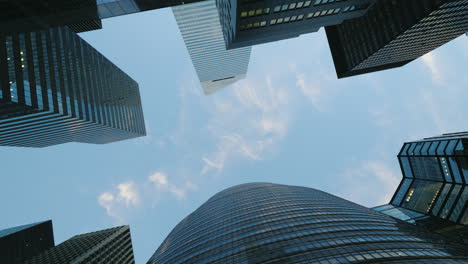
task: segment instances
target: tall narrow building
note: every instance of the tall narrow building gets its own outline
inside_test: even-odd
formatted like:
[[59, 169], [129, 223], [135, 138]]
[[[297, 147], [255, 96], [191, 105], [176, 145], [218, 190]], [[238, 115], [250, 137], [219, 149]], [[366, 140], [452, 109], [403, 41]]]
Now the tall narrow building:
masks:
[[402, 180], [389, 205], [379, 206], [376, 210], [409, 222], [420, 224], [440, 233], [448, 233], [452, 237], [458, 237], [468, 243], [468, 132], [463, 132], [443, 135], [405, 143], [398, 156], [403, 176]]
[[216, 5], [216, 0], [206, 0], [206, 1], [173, 7], [173, 12], [191, 59], [205, 94], [211, 94], [219, 90], [244, 78], [247, 72], [251, 51], [251, 47], [242, 48], [231, 50], [226, 50], [220, 19]]
[[414, 60], [456, 38], [468, 31], [468, 3], [463, 0], [379, 0], [364, 16], [351, 20], [346, 21], [342, 24], [326, 27], [326, 31], [337, 74], [341, 78], [393, 68], [400, 67]]
[[66, 27], [59, 27], [41, 31], [22, 33], [0, 34], [0, 146], [44, 147], [69, 142], [77, 142], [102, 144], [146, 135], [138, 84], [135, 81], [77, 35]]
[[375, 0], [305, 0], [284, 0], [280, 1], [274, 0], [255, 1], [245, 0], [218, 0], [217, 3], [222, 23], [224, 36], [226, 41], [226, 45], [228, 49], [250, 46], [296, 37], [306, 33], [316, 32], [321, 27], [339, 24], [346, 20], [362, 16], [375, 1]]
[[147, 263], [151, 264], [178, 263], [271, 263], [318, 263], [322, 264], [341, 263], [461, 263], [468, 263], [468, 247], [448, 240], [441, 236], [387, 215], [315, 189], [266, 183], [250, 183], [229, 188], [213, 196], [195, 211], [183, 219], [171, 232]]

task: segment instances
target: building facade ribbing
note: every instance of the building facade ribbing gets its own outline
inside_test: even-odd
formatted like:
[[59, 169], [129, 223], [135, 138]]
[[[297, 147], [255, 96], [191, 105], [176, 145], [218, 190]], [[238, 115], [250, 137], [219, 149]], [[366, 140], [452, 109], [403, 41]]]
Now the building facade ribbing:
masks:
[[341, 78], [403, 66], [446, 43], [460, 36], [468, 31], [468, 1], [464, 0], [379, 0], [365, 15], [359, 18], [347, 21], [338, 25], [326, 27], [326, 31], [337, 74]]
[[231, 50], [226, 50], [221, 24], [215, 0], [208, 0], [206, 1], [178, 6], [172, 8], [174, 15], [201, 84], [205, 94], [210, 94], [242, 79], [246, 76], [250, 59], [251, 47], [242, 48]]
[[250, 183], [229, 188], [212, 197], [195, 211], [182, 220], [171, 232], [147, 263], [149, 264], [178, 263], [327, 263], [468, 263], [468, 251], [466, 247], [443, 240], [440, 236], [433, 234], [402, 221], [324, 192], [309, 188], [265, 183]]
[[79, 235], [75, 236], [52, 248], [47, 250], [23, 263], [26, 264], [53, 264], [76, 263], [110, 263], [135, 264], [131, 239], [130, 230], [128, 226], [121, 226], [104, 230]]
[[17, 32], [32, 31], [60, 26], [67, 26], [76, 32], [83, 32], [102, 28], [101, 19], [124, 15], [167, 7], [186, 4], [199, 1], [201, 0], [43, 0], [39, 1], [35, 0], [5, 0], [0, 2], [0, 9], [2, 12], [0, 15], [0, 32]]
[[77, 35], [66, 27], [59, 27], [41, 31], [23, 33], [1, 34], [0, 40], [0, 145], [7, 146], [42, 147], [70, 142], [78, 142], [102, 144], [146, 135], [138, 84], [135, 81]]
[[339, 24], [346, 20], [362, 16], [375, 0], [268, 0], [262, 1], [240, 0], [219, 0], [217, 3], [223, 25], [223, 31], [228, 49], [250, 46], [296, 37], [302, 34], [316, 32], [320, 27]]

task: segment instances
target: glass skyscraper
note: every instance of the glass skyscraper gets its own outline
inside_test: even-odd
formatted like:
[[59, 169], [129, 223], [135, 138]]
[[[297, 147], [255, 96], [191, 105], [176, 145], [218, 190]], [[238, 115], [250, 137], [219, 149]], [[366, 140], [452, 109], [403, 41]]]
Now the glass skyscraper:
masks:
[[181, 33], [205, 94], [211, 94], [219, 90], [244, 78], [247, 72], [251, 51], [251, 47], [242, 48], [231, 50], [226, 50], [221, 24], [216, 5], [216, 0], [206, 0], [206, 1], [173, 7], [172, 9]]
[[263, 183], [250, 183], [229, 188], [213, 196], [195, 211], [182, 220], [171, 232], [147, 263], [151, 264], [176, 263], [294, 263], [317, 263], [324, 264], [349, 263], [468, 263], [468, 247], [446, 240], [440, 236], [400, 220], [324, 192], [310, 188]]
[[5, 264], [50, 264], [93, 263], [110, 263], [135, 264], [129, 226], [123, 226], [77, 235], [55, 246], [53, 234], [52, 220], [36, 223], [0, 230], [0, 263]]
[[400, 67], [416, 59], [463, 34], [468, 31], [468, 3], [464, 0], [378, 0], [363, 17], [345, 21], [344, 23], [326, 28], [327, 35], [338, 78], [346, 77], [393, 68]]
[[280, 1], [274, 0], [257, 1], [241, 0], [218, 0], [217, 2], [223, 27], [223, 31], [227, 47], [229, 49], [255, 45], [290, 38], [297, 37], [302, 34], [314, 32], [318, 31], [320, 27], [339, 24], [346, 20], [359, 17], [365, 14], [366, 10], [377, 0], [284, 0]]
[[0, 34], [0, 146], [44, 147], [69, 142], [78, 142], [102, 144], [146, 135], [138, 84], [135, 81], [77, 35], [66, 27], [58, 27], [36, 32]]
[[398, 156], [403, 175], [403, 178], [388, 208], [397, 207], [399, 211], [409, 212], [411, 215], [407, 217], [416, 219], [427, 216], [433, 216], [442, 220], [462, 225], [468, 225], [468, 132], [445, 134], [440, 136], [428, 138], [422, 140], [405, 143], [402, 148]]
[[135, 263], [129, 226], [122, 226], [98, 231], [79, 235], [73, 237], [50, 249], [43, 252], [24, 262], [24, 264], [54, 264], [77, 263], [108, 263], [131, 264]]
[[52, 220], [40, 222], [0, 230], [0, 263], [5, 264], [14, 264], [21, 263], [53, 247], [54, 245], [54, 241], [52, 225]]

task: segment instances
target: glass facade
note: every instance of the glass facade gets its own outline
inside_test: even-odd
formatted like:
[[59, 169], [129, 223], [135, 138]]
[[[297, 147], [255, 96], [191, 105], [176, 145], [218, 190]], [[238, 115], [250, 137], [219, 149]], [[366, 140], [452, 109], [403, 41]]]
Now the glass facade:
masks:
[[[341, 78], [403, 66], [446, 43], [460, 36], [468, 31], [468, 22], [466, 18], [468, 14], [468, 3], [464, 0], [394, 0], [390, 1], [382, 0], [376, 2], [365, 15], [354, 20], [349, 20], [337, 25], [326, 27], [326, 31], [337, 74]], [[419, 147], [416, 151], [429, 151], [433, 153], [437, 146], [424, 146], [424, 148]]]
[[464, 247], [444, 240], [439, 236], [371, 209], [356, 204], [330, 194], [310, 188], [263, 183], [250, 183], [229, 188], [215, 195], [179, 223], [171, 232], [147, 263], [149, 264], [178, 263], [316, 263], [322, 264], [343, 263], [468, 263], [468, 250]]
[[279, 40], [297, 37], [302, 34], [316, 32], [321, 27], [339, 24], [346, 20], [356, 18], [364, 15], [366, 11], [376, 0], [332, 0], [285, 0], [281, 1], [273, 0], [258, 1], [238, 0], [218, 0], [217, 2], [223, 26], [224, 35], [228, 49], [251, 46]]
[[244, 78], [246, 75], [250, 58], [251, 47], [242, 48], [231, 50], [226, 50], [222, 29], [215, 0], [206, 0], [206, 1], [185, 5], [177, 6], [172, 8], [174, 15], [192, 61], [205, 94], [211, 94], [219, 90]]
[[138, 84], [77, 35], [66, 27], [59, 27], [41, 31], [0, 35], [0, 84], [2, 92], [0, 102], [0, 146], [44, 147], [69, 142], [78, 142], [102, 144], [146, 135]]
[[24, 262], [24, 264], [53, 264], [76, 263], [110, 263], [135, 264], [129, 226], [121, 226], [104, 230], [78, 235], [71, 238], [58, 245], [43, 252]]
[[54, 246], [54, 242], [52, 226], [52, 221], [47, 221], [24, 225], [1, 230], [0, 231], [0, 263], [5, 264], [11, 264], [22, 263], [26, 260], [51, 248]]
[[427, 215], [429, 215], [460, 224], [467, 225], [466, 216], [468, 209], [468, 191], [467, 182], [468, 172], [466, 169], [466, 160], [468, 156], [468, 152], [465, 150], [468, 145], [468, 132], [463, 133], [458, 133], [446, 134], [436, 137], [428, 138], [418, 141], [405, 143], [399, 155], [398, 155], [403, 175], [403, 179], [391, 202], [392, 205], [401, 207]]

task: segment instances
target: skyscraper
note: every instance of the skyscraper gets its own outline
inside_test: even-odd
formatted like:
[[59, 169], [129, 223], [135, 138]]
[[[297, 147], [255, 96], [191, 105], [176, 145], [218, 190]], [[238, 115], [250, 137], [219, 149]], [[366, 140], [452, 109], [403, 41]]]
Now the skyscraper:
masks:
[[427, 223], [434, 225], [434, 229], [438, 229], [455, 224], [468, 226], [468, 132], [453, 133], [405, 143], [398, 156], [403, 175], [403, 178], [389, 205], [378, 210], [388, 213], [390, 209], [396, 212], [405, 212], [407, 219], [431, 221], [436, 223]]
[[53, 264], [76, 263], [112, 263], [135, 264], [129, 226], [121, 226], [117, 227], [75, 236], [52, 248], [28, 260], [23, 264]]
[[327, 193], [310, 188], [263, 183], [250, 183], [229, 188], [213, 196], [195, 211], [182, 220], [171, 232], [147, 263], [151, 264], [176, 263], [316, 263], [322, 264], [341, 263], [468, 263], [468, 251], [466, 246], [459, 245], [418, 227]]
[[2, 230], [0, 230], [0, 263], [4, 264], [17, 263], [21, 263], [53, 247], [54, 245], [54, 240], [52, 226], [52, 221], [47, 221], [19, 226]]
[[327, 27], [326, 31], [337, 74], [341, 78], [398, 67], [402, 66], [418, 58], [468, 31], [468, 3], [463, 0], [379, 0], [364, 16], [351, 20], [346, 21], [341, 24]]
[[139, 90], [137, 83], [77, 35], [66, 27], [60, 27], [41, 31], [0, 35], [0, 145], [7, 146], [42, 147], [69, 142], [78, 142], [102, 144], [146, 135]]
[[174, 15], [200, 81], [205, 94], [211, 94], [224, 87], [244, 78], [247, 72], [250, 57], [251, 47], [242, 48], [231, 50], [226, 50], [221, 24], [216, 5], [215, 0], [205, 0], [207, 1], [178, 6], [172, 8]]
[[4, 0], [0, 2], [0, 10], [4, 10], [0, 15], [0, 32], [15, 32], [34, 31], [51, 27], [67, 26], [72, 30], [76, 32], [83, 32], [102, 28], [101, 19], [140, 12], [167, 7], [186, 4], [199, 1], [201, 0], [43, 0], [39, 1], [35, 0]]
[[302, 34], [316, 32], [320, 27], [333, 25], [342, 23], [345, 20], [362, 16], [376, 0], [289, 0], [277, 1], [271, 0], [259, 1], [237, 0], [218, 0], [217, 3], [220, 13], [226, 45], [228, 49], [250, 46], [290, 38], [297, 37]]

